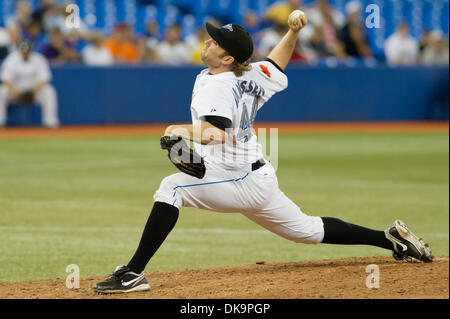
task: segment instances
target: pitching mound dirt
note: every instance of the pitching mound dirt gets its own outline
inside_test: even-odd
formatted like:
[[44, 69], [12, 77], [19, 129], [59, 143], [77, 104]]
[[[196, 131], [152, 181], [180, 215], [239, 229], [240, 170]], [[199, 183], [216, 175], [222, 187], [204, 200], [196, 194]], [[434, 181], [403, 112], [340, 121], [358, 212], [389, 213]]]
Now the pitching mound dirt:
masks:
[[[158, 272], [148, 273], [147, 276], [152, 290], [145, 292], [109, 295], [99, 295], [91, 289], [93, 284], [107, 277], [91, 277], [80, 279], [80, 289], [67, 289], [65, 283], [65, 279], [47, 280], [0, 284], [0, 298], [32, 298], [61, 299], [133, 298], [207, 299], [214, 298], [241, 299], [289, 299], [342, 298], [355, 299], [378, 298], [401, 299], [414, 298], [449, 299], [449, 260], [448, 256], [438, 256], [432, 264], [399, 262], [387, 257], [353, 258], [330, 260], [269, 264], [258, 264], [194, 270]], [[366, 272], [366, 267], [372, 264], [379, 266], [379, 288], [367, 289], [366, 280], [371, 273]]]

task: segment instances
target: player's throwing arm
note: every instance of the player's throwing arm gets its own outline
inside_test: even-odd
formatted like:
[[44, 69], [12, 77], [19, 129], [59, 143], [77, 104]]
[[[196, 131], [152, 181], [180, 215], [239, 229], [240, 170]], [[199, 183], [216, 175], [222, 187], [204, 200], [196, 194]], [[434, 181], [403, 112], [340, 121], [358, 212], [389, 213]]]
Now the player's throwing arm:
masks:
[[291, 58], [293, 52], [295, 48], [297, 38], [300, 31], [308, 22], [306, 14], [300, 10], [294, 10], [290, 15], [288, 20], [288, 24], [290, 29], [283, 38], [277, 46], [272, 50], [268, 56], [268, 58], [275, 62], [278, 66], [284, 70], [289, 62]]

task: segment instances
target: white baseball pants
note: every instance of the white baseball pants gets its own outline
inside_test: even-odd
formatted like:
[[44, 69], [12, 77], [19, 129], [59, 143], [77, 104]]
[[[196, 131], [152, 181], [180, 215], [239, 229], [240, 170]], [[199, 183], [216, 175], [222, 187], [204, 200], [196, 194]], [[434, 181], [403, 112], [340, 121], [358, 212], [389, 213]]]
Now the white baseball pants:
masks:
[[[57, 112], [58, 111], [56, 90], [50, 85], [45, 85], [38, 93], [35, 97], [35, 101], [41, 106], [42, 110], [42, 122], [44, 126], [49, 127], [57, 127], [59, 123]], [[0, 85], [0, 126], [5, 125], [6, 121], [7, 107], [12, 102], [12, 98], [11, 94], [9, 90], [5, 85]]]
[[298, 206], [279, 189], [276, 173], [268, 161], [264, 166], [254, 171], [241, 171], [207, 170], [204, 179], [199, 179], [183, 173], [173, 174], [163, 179], [159, 188], [154, 195], [154, 200], [167, 203], [176, 207], [193, 207], [220, 212], [238, 212], [270, 231], [295, 242], [315, 244], [322, 241], [324, 234], [323, 223], [320, 217], [309, 216], [303, 213]]

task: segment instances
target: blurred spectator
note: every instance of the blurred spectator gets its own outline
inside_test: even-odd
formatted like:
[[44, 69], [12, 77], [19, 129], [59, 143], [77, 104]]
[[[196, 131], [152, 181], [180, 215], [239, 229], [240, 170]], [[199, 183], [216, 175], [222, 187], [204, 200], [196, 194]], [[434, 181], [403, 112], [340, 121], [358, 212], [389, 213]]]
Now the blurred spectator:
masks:
[[0, 76], [2, 81], [0, 88], [0, 126], [4, 126], [6, 122], [7, 106], [12, 102], [27, 104], [37, 103], [41, 105], [42, 109], [42, 121], [44, 126], [53, 128], [58, 126], [59, 122], [57, 112], [57, 102], [56, 91], [50, 83], [51, 78], [51, 74], [49, 66], [45, 58], [40, 53], [32, 52], [31, 43], [24, 41], [17, 46], [19, 50], [9, 54], [2, 65]]
[[27, 40], [32, 43], [33, 49], [36, 51], [40, 51], [45, 44], [47, 40], [47, 39], [46, 35], [42, 32], [40, 24], [35, 20], [32, 20], [28, 25], [23, 31], [23, 39]]
[[91, 35], [90, 41], [91, 43], [85, 47], [82, 51], [82, 59], [85, 64], [93, 66], [108, 66], [114, 64], [114, 59], [111, 53], [104, 45], [104, 39], [102, 33], [95, 33]]
[[15, 18], [16, 18], [19, 25], [22, 29], [26, 28], [26, 26], [28, 26], [32, 19], [31, 18], [31, 13], [29, 3], [24, 1], [18, 1], [16, 5], [16, 9]]
[[427, 29], [426, 28], [423, 32], [419, 42], [419, 51], [420, 55], [422, 55], [425, 48], [429, 45], [431, 38], [431, 30]]
[[333, 9], [331, 5], [328, 2], [328, 0], [317, 0], [316, 5], [306, 11], [310, 25], [315, 28], [320, 26], [322, 29], [324, 41], [328, 51], [332, 51], [334, 55], [340, 56], [340, 50], [338, 38], [338, 31], [344, 27], [345, 22], [345, 18], [343, 14], [337, 10]]
[[254, 11], [247, 11], [244, 16], [243, 21], [243, 26], [254, 38], [258, 32], [261, 31], [261, 27], [260, 18]]
[[286, 1], [275, 2], [267, 9], [265, 13], [265, 19], [277, 24], [287, 24], [288, 18], [292, 11], [298, 9], [301, 4], [301, 0], [290, 0]]
[[62, 30], [66, 28], [65, 21], [65, 12], [64, 8], [54, 4], [50, 4], [46, 9], [44, 13], [42, 22], [43, 28], [46, 32], [50, 33], [52, 31], [50, 30], [58, 29], [62, 31]]
[[174, 24], [166, 30], [166, 37], [164, 41], [158, 44], [156, 51], [158, 55], [159, 61], [165, 64], [174, 65], [181, 65], [190, 62], [191, 55], [191, 51], [188, 45], [181, 40], [181, 28], [178, 24]]
[[423, 50], [423, 53], [421, 57], [423, 63], [428, 65], [437, 64], [449, 64], [449, 49], [445, 42], [441, 31], [434, 31], [430, 33], [429, 41]]
[[196, 64], [204, 64], [202, 60], [201, 59], [201, 52], [205, 45], [205, 41], [210, 38], [205, 28], [203, 28], [203, 27], [198, 29], [197, 34], [194, 36], [188, 37], [190, 38], [186, 40], [187, 43], [191, 42], [192, 53], [191, 62], [195, 63]]
[[155, 21], [151, 21], [146, 24], [145, 33], [145, 38], [150, 39], [155, 39], [157, 42], [159, 39], [159, 31], [160, 31], [158, 23]]
[[40, 6], [33, 12], [31, 16], [33, 21], [36, 21], [40, 26], [42, 30], [44, 27], [43, 23], [44, 17], [46, 13], [53, 5], [53, 0], [41, 0], [40, 2]]
[[337, 28], [342, 28], [345, 23], [345, 16], [340, 11], [335, 9], [330, 5], [328, 0], [317, 0], [313, 7], [306, 10], [310, 23], [317, 25], [321, 25], [327, 21], [333, 24]]
[[7, 18], [5, 24], [9, 34], [10, 44], [12, 49], [16, 48], [19, 43], [22, 39], [22, 31], [31, 21], [31, 16], [28, 2], [18, 1], [16, 5], [16, 11], [14, 15]]
[[10, 41], [10, 50], [12, 50], [16, 48], [22, 39], [22, 31], [20, 26], [17, 20], [14, 17], [9, 19], [6, 22], [6, 29], [7, 29]]
[[409, 26], [403, 22], [398, 25], [397, 31], [388, 38], [385, 43], [385, 51], [387, 62], [393, 64], [404, 65], [416, 63], [418, 59], [418, 53], [419, 47], [417, 42], [409, 33]]
[[157, 61], [157, 56], [156, 49], [159, 42], [159, 25], [155, 20], [146, 24], [145, 34], [143, 38], [139, 42], [139, 50], [142, 61]]
[[135, 63], [139, 62], [139, 55], [137, 46], [134, 42], [134, 38], [129, 26], [125, 23], [120, 23], [115, 26], [112, 36], [106, 40], [105, 44], [112, 54], [116, 63]]
[[[281, 40], [289, 29], [288, 23], [274, 23], [273, 28], [268, 28], [262, 31], [261, 39], [257, 48], [255, 49], [254, 60], [260, 60], [265, 59], [270, 52]], [[291, 57], [290, 61], [295, 62], [307, 62], [308, 58], [306, 57], [304, 52], [301, 47], [301, 43], [297, 41], [296, 47]]]
[[352, 1], [346, 4], [347, 22], [339, 33], [339, 39], [341, 42], [343, 51], [346, 56], [357, 57], [362, 57], [364, 58], [373, 56], [368, 44], [365, 32], [365, 29], [362, 23], [361, 10], [361, 3], [354, 1]]
[[88, 34], [84, 34], [80, 33], [77, 29], [73, 29], [73, 31], [67, 34], [64, 34], [63, 31], [61, 32], [68, 46], [78, 53], [82, 53], [81, 52], [88, 44], [90, 40], [90, 35]]
[[314, 29], [313, 35], [311, 37], [310, 41], [310, 45], [313, 50], [315, 55], [314, 58], [317, 59], [335, 55], [334, 54], [334, 51], [330, 50], [326, 45], [323, 31], [323, 28], [319, 26], [315, 26]]
[[273, 27], [265, 30], [263, 32], [260, 43], [258, 47], [258, 59], [265, 58], [269, 53], [280, 41], [289, 29], [288, 23], [274, 23]]
[[10, 40], [8, 31], [4, 28], [0, 27], [0, 62], [7, 56], [9, 52]]
[[[201, 57], [201, 52], [205, 45], [205, 41], [209, 39], [210, 37], [206, 30], [204, 26], [198, 28], [196, 33], [186, 36], [185, 41], [184, 41], [189, 48], [191, 52], [191, 61], [195, 64], [203, 64]], [[212, 24], [218, 27], [222, 24], [216, 19], [212, 18], [208, 21]]]
[[70, 45], [64, 38], [63, 35], [59, 29], [53, 29], [50, 34], [50, 40], [41, 50], [41, 52], [49, 61], [61, 63], [75, 61], [79, 61], [79, 55]]

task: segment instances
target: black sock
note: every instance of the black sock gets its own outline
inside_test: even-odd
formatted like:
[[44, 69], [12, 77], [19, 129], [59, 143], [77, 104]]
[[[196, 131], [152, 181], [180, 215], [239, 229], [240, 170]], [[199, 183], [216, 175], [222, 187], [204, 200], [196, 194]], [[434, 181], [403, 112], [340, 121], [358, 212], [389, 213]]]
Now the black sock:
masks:
[[179, 212], [178, 208], [163, 202], [155, 202], [145, 227], [137, 250], [127, 266], [135, 273], [141, 273], [145, 268], [147, 264], [166, 238], [175, 225], [178, 218]]
[[392, 250], [393, 250], [393, 243], [385, 237], [384, 231], [378, 231], [345, 222], [339, 219], [330, 217], [322, 217], [324, 228], [324, 237], [321, 243], [349, 245], [354, 244], [370, 245]]

